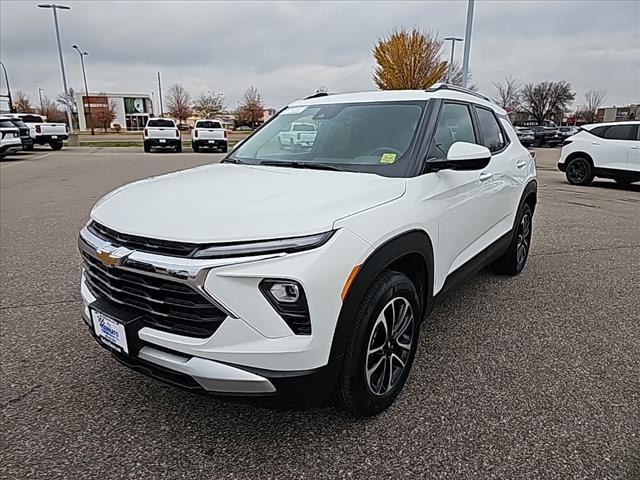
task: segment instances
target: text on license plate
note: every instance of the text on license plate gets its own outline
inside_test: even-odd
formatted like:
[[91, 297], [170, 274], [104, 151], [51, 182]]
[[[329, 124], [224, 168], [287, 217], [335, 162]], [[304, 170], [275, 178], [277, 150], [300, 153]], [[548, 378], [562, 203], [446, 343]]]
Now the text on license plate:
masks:
[[91, 309], [91, 315], [95, 333], [101, 340], [117, 350], [122, 351], [128, 354], [128, 350], [125, 329], [123, 325], [112, 318], [96, 310]]

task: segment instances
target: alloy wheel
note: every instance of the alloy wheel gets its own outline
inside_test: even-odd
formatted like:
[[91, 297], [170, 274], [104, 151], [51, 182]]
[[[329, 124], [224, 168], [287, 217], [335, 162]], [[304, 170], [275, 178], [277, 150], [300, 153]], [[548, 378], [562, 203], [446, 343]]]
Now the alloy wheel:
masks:
[[531, 217], [527, 211], [522, 217], [518, 230], [516, 253], [516, 258], [518, 269], [521, 269], [526, 261], [528, 255], [530, 244], [532, 230], [531, 227]]
[[570, 163], [567, 168], [567, 175], [569, 179], [572, 183], [578, 184], [583, 182], [586, 178], [588, 174], [588, 167], [587, 162], [581, 159], [577, 159]]
[[377, 318], [373, 327], [368, 344], [365, 369], [366, 380], [369, 390], [375, 395], [383, 395], [391, 391], [401, 378], [407, 364], [415, 337], [415, 323], [412, 308], [408, 300], [402, 297], [395, 297], [386, 304]]

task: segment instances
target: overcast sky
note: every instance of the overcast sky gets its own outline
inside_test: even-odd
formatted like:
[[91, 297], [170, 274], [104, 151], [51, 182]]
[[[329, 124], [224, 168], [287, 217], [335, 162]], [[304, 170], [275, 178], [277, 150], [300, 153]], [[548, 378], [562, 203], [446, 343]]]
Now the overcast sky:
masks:
[[[300, 2], [292, 3], [140, 1], [96, 2], [67, 1], [73, 10], [59, 12], [65, 62], [69, 84], [76, 89], [83, 88], [79, 59], [71, 45], [76, 43], [89, 52], [86, 62], [90, 91], [157, 93], [156, 71], [161, 70], [164, 91], [174, 82], [182, 83], [194, 97], [209, 90], [224, 92], [227, 105], [234, 109], [247, 86], [256, 85], [268, 106], [280, 107], [323, 86], [334, 92], [374, 89], [371, 49], [377, 39], [396, 27], [429, 28], [443, 36], [464, 36], [467, 2]], [[577, 93], [576, 104], [582, 103], [584, 93], [591, 88], [607, 90], [606, 105], [640, 103], [640, 1], [481, 1], [476, 2], [470, 60], [472, 76], [482, 93], [495, 94], [491, 83], [511, 74], [525, 82], [568, 80]], [[37, 2], [1, 0], [0, 5], [0, 57], [8, 69], [12, 90], [24, 90], [36, 104], [39, 86], [45, 89], [45, 95], [54, 96], [63, 90], [60, 73], [51, 10], [37, 9]], [[462, 62], [462, 44], [457, 44], [455, 60]], [[7, 90], [3, 79], [0, 83], [3, 93]], [[442, 51], [448, 59], [448, 45]]]

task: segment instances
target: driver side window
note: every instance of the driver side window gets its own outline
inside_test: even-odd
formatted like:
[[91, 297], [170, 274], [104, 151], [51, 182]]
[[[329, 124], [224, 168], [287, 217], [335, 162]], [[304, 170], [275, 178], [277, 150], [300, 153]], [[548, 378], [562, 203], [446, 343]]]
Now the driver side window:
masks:
[[468, 105], [453, 103], [445, 103], [441, 110], [440, 115], [433, 140], [429, 151], [428, 158], [435, 159], [446, 159], [448, 151], [452, 144], [456, 142], [460, 142], [477, 143], [470, 112]]

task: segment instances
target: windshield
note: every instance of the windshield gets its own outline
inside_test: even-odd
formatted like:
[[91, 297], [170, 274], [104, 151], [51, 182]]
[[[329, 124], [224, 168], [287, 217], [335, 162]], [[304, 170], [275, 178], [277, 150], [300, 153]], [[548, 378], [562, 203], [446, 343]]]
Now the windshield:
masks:
[[408, 169], [412, 147], [426, 103], [422, 102], [390, 102], [318, 105], [287, 108], [236, 148], [230, 158], [243, 163], [259, 164], [294, 163], [298, 166], [309, 164], [329, 165], [335, 169], [376, 173], [388, 176], [403, 176]]

